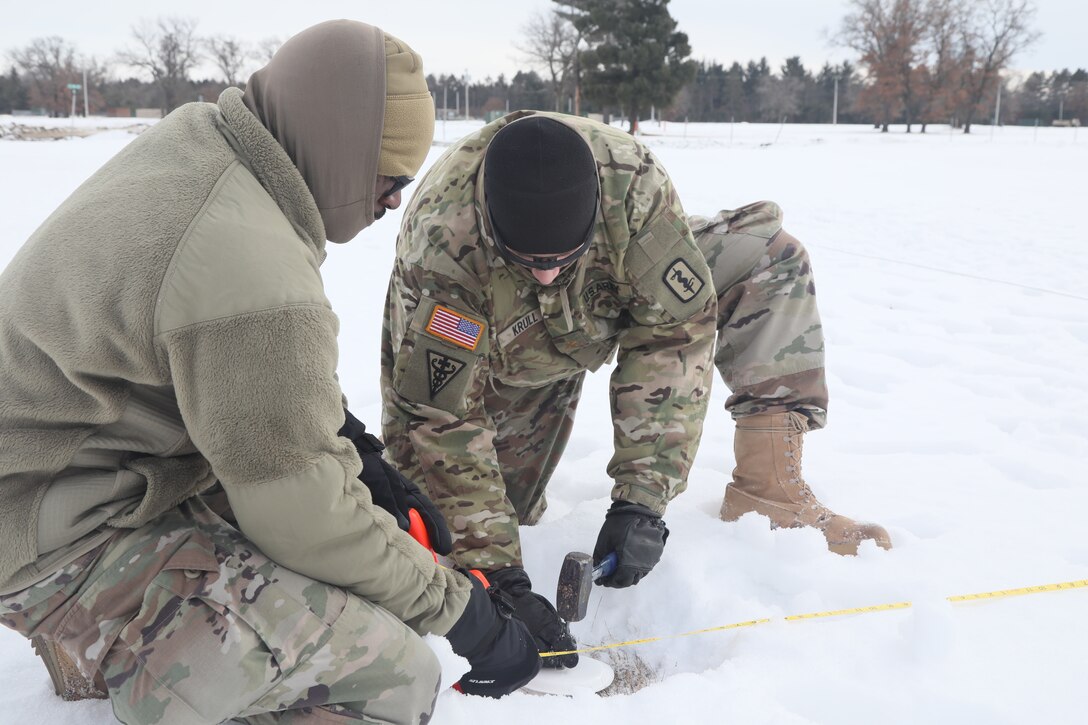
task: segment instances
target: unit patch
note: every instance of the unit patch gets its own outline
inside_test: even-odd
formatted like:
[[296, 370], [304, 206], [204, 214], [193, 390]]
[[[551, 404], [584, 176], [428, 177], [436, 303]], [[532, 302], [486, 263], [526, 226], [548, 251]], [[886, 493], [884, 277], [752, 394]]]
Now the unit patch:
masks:
[[702, 289], [705, 283], [694, 271], [688, 263], [682, 258], [677, 258], [667, 268], [662, 278], [669, 290], [682, 302], [686, 303], [696, 298]]
[[437, 351], [427, 349], [427, 364], [429, 379], [430, 396], [432, 400], [440, 392], [446, 387], [452, 378], [465, 368], [466, 364]]
[[500, 345], [504, 347], [528, 329], [542, 321], [542, 316], [538, 310], [533, 310], [520, 318], [500, 333], [498, 339]]
[[485, 326], [482, 322], [469, 318], [441, 305], [436, 305], [425, 329], [429, 333], [439, 338], [469, 350], [475, 350], [478, 345]]

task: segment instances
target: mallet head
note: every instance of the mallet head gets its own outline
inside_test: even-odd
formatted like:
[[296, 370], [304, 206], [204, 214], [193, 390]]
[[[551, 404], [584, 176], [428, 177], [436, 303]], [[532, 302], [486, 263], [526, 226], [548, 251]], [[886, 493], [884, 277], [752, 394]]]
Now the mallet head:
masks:
[[556, 598], [556, 606], [558, 614], [569, 622], [581, 621], [586, 616], [589, 597], [593, 583], [593, 565], [591, 556], [581, 552], [571, 552], [564, 558], [559, 577]]

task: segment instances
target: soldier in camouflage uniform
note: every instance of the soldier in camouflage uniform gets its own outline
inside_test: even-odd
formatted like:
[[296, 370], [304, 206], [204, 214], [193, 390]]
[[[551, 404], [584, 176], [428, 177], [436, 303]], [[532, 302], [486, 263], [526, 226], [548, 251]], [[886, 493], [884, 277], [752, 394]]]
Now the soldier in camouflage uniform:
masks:
[[[651, 152], [626, 134], [589, 120], [559, 114], [518, 112], [486, 126], [449, 149], [428, 173], [405, 213], [387, 299], [382, 348], [383, 433], [395, 462], [428, 489], [453, 531], [455, 560], [488, 571], [501, 587], [508, 579], [519, 615], [527, 618], [541, 648], [568, 649], [573, 641], [546, 601], [532, 594], [523, 566], [517, 526], [537, 522], [546, 507], [545, 488], [569, 436], [584, 374], [616, 359], [610, 388], [616, 451], [608, 467], [614, 500], [595, 548], [595, 560], [618, 549], [620, 570], [600, 583], [615, 586], [634, 584], [656, 564], [668, 533], [660, 519], [669, 501], [684, 489], [704, 419], [713, 362], [734, 393], [727, 404], [738, 421], [738, 440], [748, 440], [722, 510], [726, 520], [755, 509], [783, 526], [836, 524], [828, 545], [847, 550], [877, 530], [846, 527], [812, 496], [799, 474], [800, 433], [823, 425], [826, 406], [822, 340], [807, 257], [800, 243], [781, 230], [781, 211], [769, 202], [688, 221], [666, 172]], [[578, 143], [589, 149], [589, 183], [566, 167], [576, 165]], [[770, 455], [786, 442], [791, 466]], [[561, 163], [534, 151], [552, 144]], [[549, 658], [546, 665], [574, 664], [570, 658]], [[588, 237], [580, 236], [590, 198]], [[523, 145], [500, 141], [517, 134]]]

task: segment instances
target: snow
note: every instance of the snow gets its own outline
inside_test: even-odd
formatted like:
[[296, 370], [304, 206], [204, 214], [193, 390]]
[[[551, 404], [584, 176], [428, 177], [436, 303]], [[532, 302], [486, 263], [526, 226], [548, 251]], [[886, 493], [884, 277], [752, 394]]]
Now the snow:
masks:
[[[755, 515], [724, 525], [716, 515], [732, 466], [732, 423], [722, 407], [728, 392], [718, 379], [689, 488], [666, 513], [671, 534], [662, 563], [637, 588], [594, 591], [587, 618], [572, 629], [586, 646], [673, 634], [767, 617], [771, 623], [608, 650], [599, 656], [616, 658], [619, 678], [645, 686], [631, 694], [553, 698], [517, 694], [495, 702], [443, 692], [434, 722], [593, 723], [597, 722], [784, 723], [1080, 723], [1088, 588], [953, 605], [947, 596], [1088, 579], [1086, 440], [1083, 412], [1088, 402], [1088, 292], [1088, 216], [1082, 171], [1088, 164], [1088, 135], [1069, 129], [976, 127], [969, 137], [936, 125], [927, 134], [881, 133], [863, 126], [643, 124], [643, 138], [670, 171], [688, 212], [708, 213], [770, 198], [785, 208], [787, 228], [807, 245], [813, 260], [826, 332], [831, 405], [829, 427], [806, 438], [805, 476], [823, 501], [839, 512], [886, 525], [896, 546], [888, 553], [866, 543], [857, 557], [835, 557], [815, 530], [771, 530]], [[549, 488], [550, 507], [541, 525], [522, 530], [528, 569], [540, 591], [552, 597], [560, 563], [570, 550], [591, 551], [612, 487], [603, 469], [612, 452], [606, 370], [588, 377], [569, 449]], [[324, 270], [328, 294], [342, 321], [340, 377], [357, 416], [377, 427], [379, 419], [378, 347], [383, 299], [400, 213], [392, 213], [345, 247], [332, 245]], [[0, 265], [73, 188], [134, 136], [119, 128], [79, 140], [0, 143]], [[46, 673], [22, 638], [0, 629], [0, 722], [111, 723], [107, 702], [63, 703], [52, 695]], [[908, 608], [787, 623], [783, 616], [907, 601]], [[440, 121], [429, 163], [475, 124]], [[452, 681], [460, 674], [444, 640], [434, 639]]]

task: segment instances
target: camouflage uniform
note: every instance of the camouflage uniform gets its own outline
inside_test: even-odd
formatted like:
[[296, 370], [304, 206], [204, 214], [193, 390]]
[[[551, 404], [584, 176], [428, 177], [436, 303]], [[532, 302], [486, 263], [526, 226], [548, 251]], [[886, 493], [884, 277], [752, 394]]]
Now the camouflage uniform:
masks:
[[341, 589], [303, 576], [273, 562], [196, 497], [138, 529], [119, 531], [113, 538], [29, 588], [0, 598], [0, 622], [29, 637], [43, 635], [58, 641], [88, 678], [101, 668], [117, 718], [126, 723], [217, 723], [232, 717], [248, 723], [339, 722], [426, 723], [432, 711], [440, 674], [438, 661], [420, 637], [387, 611]]
[[586, 139], [598, 163], [601, 207], [591, 248], [550, 286], [539, 286], [525, 267], [506, 263], [495, 250], [483, 199], [482, 154], [497, 130], [525, 113], [498, 120], [448, 150], [426, 175], [405, 213], [387, 300], [382, 343], [383, 432], [393, 460], [411, 478], [423, 482], [452, 527], [455, 559], [465, 566], [489, 570], [522, 563], [517, 524], [536, 522], [545, 508], [544, 487], [566, 443], [584, 375], [616, 357], [610, 393], [616, 451], [606, 471], [616, 481], [611, 495], [664, 512], [667, 502], [683, 490], [699, 440], [709, 392], [717, 307], [709, 269], [696, 245], [668, 175], [647, 149], [624, 133], [585, 119], [543, 113], [572, 127]]

